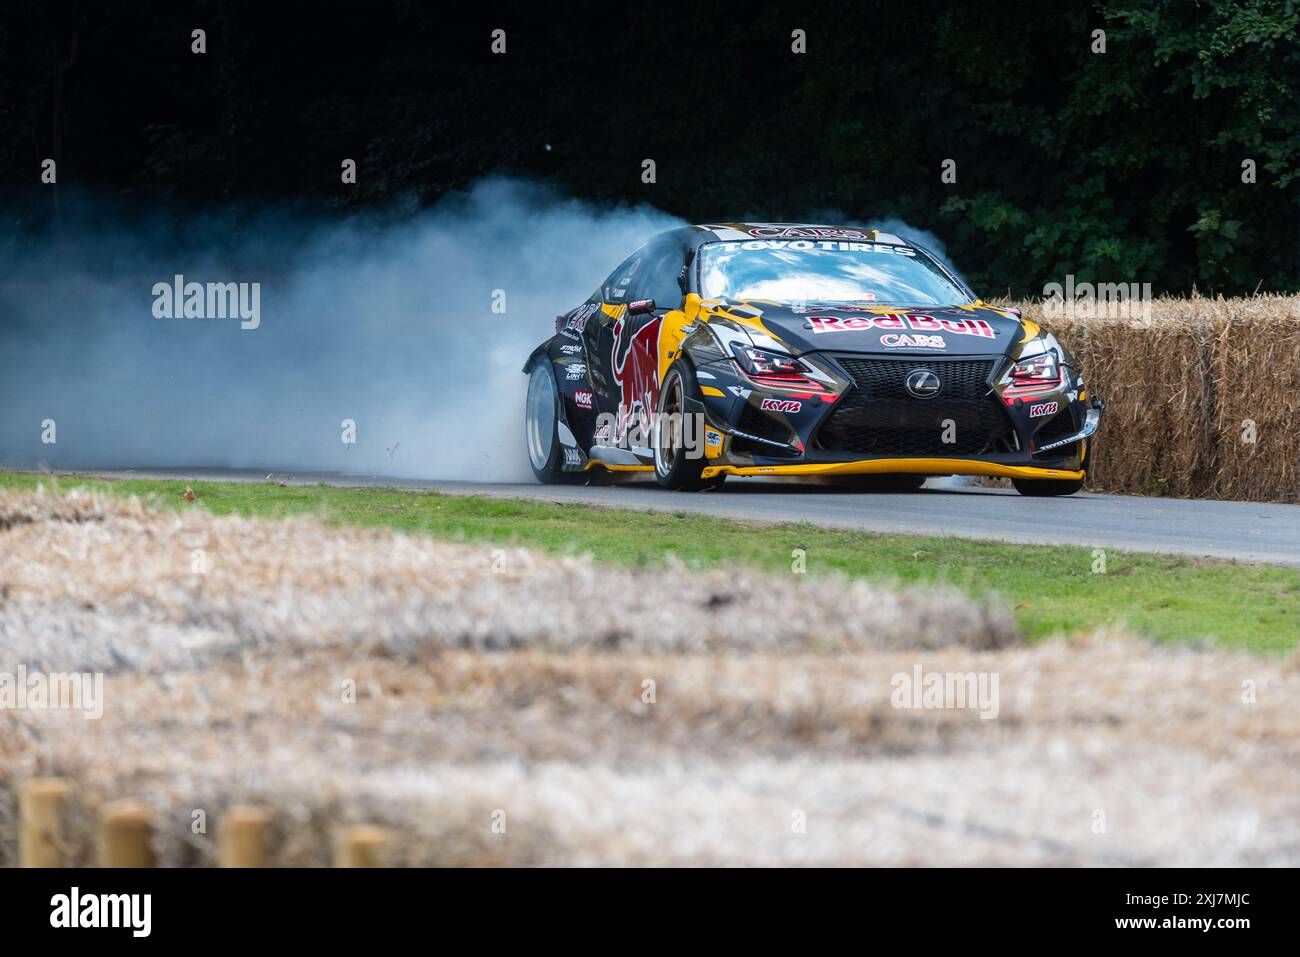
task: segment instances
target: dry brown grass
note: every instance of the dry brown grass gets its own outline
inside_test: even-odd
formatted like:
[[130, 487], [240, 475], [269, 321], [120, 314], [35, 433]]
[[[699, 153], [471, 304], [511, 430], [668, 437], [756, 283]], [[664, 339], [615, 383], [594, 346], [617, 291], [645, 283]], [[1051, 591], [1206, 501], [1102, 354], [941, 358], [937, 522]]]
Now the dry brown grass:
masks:
[[[276, 864], [327, 864], [335, 827], [361, 821], [387, 824], [402, 833], [390, 861], [403, 864], [1030, 864], [1296, 864], [1300, 858], [1300, 670], [1291, 662], [1230, 653], [1156, 649], [1115, 636], [1024, 647], [1005, 612], [945, 591], [896, 591], [748, 572], [705, 574], [678, 569], [631, 571], [516, 551], [496, 573], [491, 550], [379, 532], [149, 511], [136, 504], [73, 496], [0, 496], [0, 669], [106, 670], [104, 718], [57, 711], [0, 711], [0, 863], [13, 863], [15, 789], [32, 775], [65, 775], [77, 785], [69, 851], [74, 862], [91, 862], [94, 812], [108, 799], [139, 798], [158, 811], [158, 859], [171, 866], [215, 862], [214, 824], [229, 805], [258, 802], [274, 809], [271, 857]], [[985, 721], [968, 709], [904, 710], [891, 704], [891, 678], [919, 664], [928, 672], [994, 672], [1000, 677], [1000, 715]], [[190, 572], [193, 548], [208, 549], [210, 571]], [[1255, 682], [1257, 703], [1241, 703], [1242, 681]], [[208, 833], [192, 833], [194, 811], [206, 812]], [[492, 831], [495, 811], [505, 812], [506, 834]], [[655, 702], [642, 701], [645, 680], [655, 682]], [[796, 811], [806, 815], [806, 833], [791, 828]], [[355, 702], [344, 701], [343, 682], [355, 682]]]
[[[1091, 468], [1095, 487], [1114, 492], [1300, 503], [1300, 297], [1263, 295], [1237, 299], [1184, 298], [1158, 300], [1152, 304], [1150, 321], [1097, 318], [1044, 319], [1041, 303], [1022, 303], [1023, 314], [1053, 331], [1083, 364], [1090, 394], [1108, 399], [1109, 407]], [[1243, 442], [1247, 419], [1255, 424], [1256, 442]]]

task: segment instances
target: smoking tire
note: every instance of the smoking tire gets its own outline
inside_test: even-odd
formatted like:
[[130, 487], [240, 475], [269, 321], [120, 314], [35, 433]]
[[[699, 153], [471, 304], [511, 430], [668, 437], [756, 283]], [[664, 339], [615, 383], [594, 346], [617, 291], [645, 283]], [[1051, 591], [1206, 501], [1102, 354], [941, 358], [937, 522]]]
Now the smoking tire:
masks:
[[542, 358], [535, 361], [530, 368], [525, 411], [525, 443], [531, 467], [536, 478], [544, 484], [571, 484], [582, 479], [583, 473], [562, 471], [563, 451], [558, 434], [558, 425], [560, 418], [560, 401], [559, 392], [549, 360]]
[[699, 400], [700, 395], [696, 378], [691, 365], [682, 359], [678, 359], [669, 368], [660, 387], [658, 406], [652, 433], [655, 479], [663, 487], [671, 490], [694, 491], [716, 488], [723, 483], [725, 475], [708, 480], [701, 479], [701, 474], [708, 461], [702, 454], [692, 455], [684, 448], [683, 424], [688, 399]]

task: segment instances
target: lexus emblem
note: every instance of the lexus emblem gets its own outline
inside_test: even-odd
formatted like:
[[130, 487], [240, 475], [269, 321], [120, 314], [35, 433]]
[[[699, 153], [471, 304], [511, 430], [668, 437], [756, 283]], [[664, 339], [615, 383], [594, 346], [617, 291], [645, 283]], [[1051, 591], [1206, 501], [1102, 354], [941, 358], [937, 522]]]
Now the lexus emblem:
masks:
[[905, 379], [905, 387], [912, 396], [919, 398], [929, 398], [938, 394], [941, 388], [941, 381], [933, 371], [926, 369], [915, 369]]

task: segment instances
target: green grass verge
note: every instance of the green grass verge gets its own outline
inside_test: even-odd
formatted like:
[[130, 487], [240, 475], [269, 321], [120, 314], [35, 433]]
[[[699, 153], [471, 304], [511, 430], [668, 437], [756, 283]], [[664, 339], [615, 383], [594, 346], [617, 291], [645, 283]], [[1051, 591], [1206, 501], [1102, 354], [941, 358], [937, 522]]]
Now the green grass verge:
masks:
[[[805, 550], [807, 575], [833, 571], [870, 580], [914, 584], [947, 582], [975, 594], [998, 593], [1013, 607], [1020, 626], [1031, 639], [1118, 625], [1160, 641], [1200, 642], [1265, 651], [1290, 650], [1300, 639], [1300, 569], [1107, 550], [1104, 573], [1095, 573], [1092, 549], [1072, 546], [1022, 546], [989, 541], [834, 530], [806, 524], [752, 525], [679, 513], [633, 511], [399, 490], [227, 482], [193, 482], [197, 502], [187, 506], [180, 499], [186, 483], [174, 480], [98, 480], [59, 478], [60, 488], [88, 486], [119, 495], [154, 496], [167, 507], [204, 507], [217, 514], [275, 517], [308, 514], [333, 522], [382, 527], [458, 540], [519, 544], [562, 553], [591, 553], [597, 560], [639, 565], [661, 562], [669, 553], [692, 566], [710, 566], [739, 562], [790, 573], [795, 549]], [[31, 489], [50, 477], [0, 471], [0, 489]]]

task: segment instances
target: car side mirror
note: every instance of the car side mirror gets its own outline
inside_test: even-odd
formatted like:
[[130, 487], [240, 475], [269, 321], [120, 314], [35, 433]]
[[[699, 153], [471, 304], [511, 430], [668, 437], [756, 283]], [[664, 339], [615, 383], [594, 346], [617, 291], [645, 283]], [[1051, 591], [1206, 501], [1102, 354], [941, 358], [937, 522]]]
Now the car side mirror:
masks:
[[655, 310], [655, 301], [652, 299], [644, 299], [631, 302], [628, 305], [628, 314], [633, 316], [635, 315], [652, 314]]

